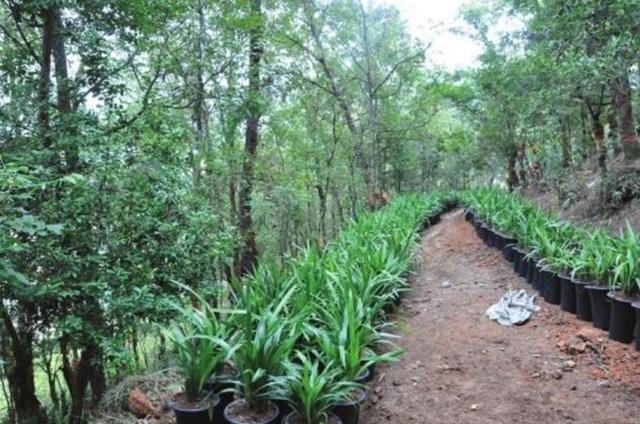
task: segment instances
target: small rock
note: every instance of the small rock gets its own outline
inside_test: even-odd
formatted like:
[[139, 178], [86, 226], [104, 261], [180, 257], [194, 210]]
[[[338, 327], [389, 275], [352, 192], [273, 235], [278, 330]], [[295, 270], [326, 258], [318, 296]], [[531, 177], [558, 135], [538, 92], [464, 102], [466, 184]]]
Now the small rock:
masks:
[[395, 386], [399, 386], [402, 384], [397, 380], [393, 380], [392, 384]]
[[561, 411], [560, 413], [563, 418], [567, 420], [573, 420], [573, 416], [567, 411]]
[[597, 384], [598, 387], [603, 387], [608, 388], [610, 385], [609, 380], [601, 380], [603, 381], [599, 381]]
[[470, 406], [470, 410], [473, 411], [477, 411], [479, 406], [477, 404], [473, 404]]
[[445, 281], [441, 283], [441, 287], [443, 288], [447, 288], [451, 286], [450, 282], [449, 281]]
[[577, 337], [585, 341], [593, 343], [598, 343], [602, 341], [602, 331], [595, 328], [589, 327], [583, 327], [577, 332]]
[[580, 343], [573, 344], [569, 346], [567, 350], [569, 354], [581, 354], [585, 352], [587, 347], [586, 343], [584, 342], [578, 342]]
[[551, 375], [554, 379], [558, 380], [562, 379], [563, 375], [561, 371], [560, 370], [556, 370], [552, 372]]
[[572, 360], [566, 360], [568, 361], [564, 361], [562, 365], [562, 370], [566, 372], [569, 371], [570, 371], [576, 367], [576, 362]]

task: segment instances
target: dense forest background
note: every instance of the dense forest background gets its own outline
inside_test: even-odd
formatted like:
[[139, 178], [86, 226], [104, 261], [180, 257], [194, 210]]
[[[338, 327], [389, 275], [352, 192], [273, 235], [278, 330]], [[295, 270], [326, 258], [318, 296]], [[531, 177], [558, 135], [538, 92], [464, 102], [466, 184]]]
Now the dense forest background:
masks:
[[[349, 221], [365, 210], [378, 208], [396, 194], [497, 184], [514, 189], [550, 189], [569, 204], [584, 195], [579, 176], [587, 169], [596, 174], [597, 207], [614, 209], [640, 193], [635, 161], [640, 155], [636, 127], [640, 10], [632, 0], [503, 1], [471, 3], [461, 11], [467, 24], [463, 30], [486, 47], [476, 67], [453, 73], [424, 65], [430, 49], [409, 35], [398, 10], [358, 0], [237, 1], [185, 0], [2, 0], [0, 7], [0, 313], [0, 413], [10, 420], [19, 414], [46, 423], [48, 413], [82, 409], [87, 391], [96, 405], [112, 382], [152, 366], [165, 352], [156, 326], [171, 319], [167, 305], [179, 295], [178, 281], [217, 299], [223, 297], [225, 282], [252, 270], [259, 257], [280, 261], [306, 244], [324, 246]], [[513, 30], [497, 32], [500, 21]]]

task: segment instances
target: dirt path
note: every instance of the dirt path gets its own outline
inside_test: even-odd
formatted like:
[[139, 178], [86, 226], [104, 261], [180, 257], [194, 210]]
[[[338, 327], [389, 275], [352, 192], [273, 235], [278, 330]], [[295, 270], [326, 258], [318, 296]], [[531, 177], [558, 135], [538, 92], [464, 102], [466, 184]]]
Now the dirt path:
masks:
[[[370, 385], [370, 400], [363, 409], [361, 422], [365, 424], [448, 423], [532, 423], [541, 424], [574, 421], [582, 423], [640, 423], [640, 398], [635, 393], [640, 385], [638, 366], [640, 356], [629, 346], [607, 341], [606, 333], [595, 329], [541, 300], [535, 301], [543, 309], [523, 327], [504, 327], [487, 320], [485, 310], [509, 288], [531, 288], [512, 269], [496, 250], [487, 248], [476, 235], [471, 225], [465, 222], [461, 210], [444, 216], [442, 222], [424, 233], [421, 269], [397, 317], [402, 338], [399, 344], [407, 351], [400, 363], [379, 367], [375, 379]], [[565, 344], [578, 342], [576, 355], [568, 354]], [[622, 367], [624, 382], [617, 381], [616, 367]], [[608, 358], [608, 351], [616, 358]]]

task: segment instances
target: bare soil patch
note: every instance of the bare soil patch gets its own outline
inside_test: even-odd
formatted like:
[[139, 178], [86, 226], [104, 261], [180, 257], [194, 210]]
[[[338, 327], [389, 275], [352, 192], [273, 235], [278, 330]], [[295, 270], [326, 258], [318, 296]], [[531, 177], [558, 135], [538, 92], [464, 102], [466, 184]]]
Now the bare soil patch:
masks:
[[465, 222], [461, 210], [444, 216], [442, 222], [426, 231], [422, 241], [423, 250], [417, 276], [398, 313], [398, 331], [403, 336], [399, 343], [407, 352], [399, 363], [380, 367], [370, 387], [370, 399], [363, 407], [361, 422], [365, 424], [396, 423], [557, 423], [571, 421], [586, 423], [638, 423], [640, 415], [640, 356], [632, 347], [608, 340], [606, 332], [598, 330], [540, 299], [535, 300], [543, 309], [528, 323], [519, 327], [503, 327], [485, 317], [485, 311], [509, 289], [522, 288], [532, 290], [512, 269], [496, 250], [487, 248], [476, 235], [471, 225]]

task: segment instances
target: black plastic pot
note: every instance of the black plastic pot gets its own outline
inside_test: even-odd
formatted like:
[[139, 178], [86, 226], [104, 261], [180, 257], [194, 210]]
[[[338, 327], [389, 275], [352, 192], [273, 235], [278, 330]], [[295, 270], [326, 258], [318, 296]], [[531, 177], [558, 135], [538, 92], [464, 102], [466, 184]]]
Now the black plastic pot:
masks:
[[528, 267], [530, 259], [525, 255], [524, 253], [519, 263], [518, 272], [519, 276], [526, 279]]
[[550, 276], [546, 280], [544, 289], [543, 296], [546, 302], [557, 305], [561, 303], [561, 286], [556, 273], [550, 272]]
[[359, 416], [360, 406], [366, 399], [366, 391], [359, 389], [355, 389], [357, 393], [356, 399], [338, 403], [335, 404], [332, 409], [332, 412], [336, 415], [342, 420], [343, 424], [358, 424], [359, 420]]
[[527, 282], [531, 285], [533, 285], [535, 275], [537, 271], [537, 264], [535, 259], [530, 259], [527, 265], [527, 269], [526, 278]]
[[500, 233], [494, 230], [494, 234], [493, 247], [497, 249], [498, 250], [502, 251], [503, 248], [505, 244], [505, 236]]
[[474, 213], [470, 209], [466, 210], [464, 217], [467, 222], [472, 222], [474, 218]]
[[576, 298], [575, 285], [569, 276], [564, 275], [560, 274], [556, 277], [560, 284], [561, 290], [561, 301], [560, 305], [562, 310], [568, 312], [575, 314], [576, 312]]
[[589, 285], [585, 287], [589, 295], [591, 305], [592, 317], [593, 326], [604, 330], [609, 330], [611, 307], [609, 299], [607, 295], [609, 288], [605, 286], [597, 285]]
[[290, 405], [286, 400], [274, 400], [273, 402], [278, 406], [279, 412], [279, 419], [275, 422], [279, 423], [283, 422], [286, 416], [287, 417], [291, 412], [292, 414], [293, 410]]
[[537, 290], [538, 290], [542, 283], [541, 282], [543, 275], [542, 273], [543, 267], [541, 263], [537, 263], [535, 269], [532, 283], [532, 287]]
[[503, 256], [507, 261], [513, 263], [515, 260], [515, 256], [514, 245], [512, 244], [506, 244], [503, 248], [502, 250]]
[[176, 424], [212, 424], [215, 422], [211, 418], [210, 412], [216, 407], [220, 400], [218, 396], [214, 394], [209, 394], [205, 400], [203, 406], [191, 408], [177, 405], [174, 401], [170, 406], [174, 412], [176, 419]]
[[536, 288], [541, 296], [544, 298], [544, 294], [549, 281], [554, 277], [554, 273], [550, 270], [547, 268], [543, 267], [540, 272], [540, 277], [538, 281], [538, 285]]
[[[507, 236], [503, 236], [503, 243], [501, 248], [502, 248], [503, 251], [505, 247], [509, 245], [516, 246], [517, 241], [515, 238]], [[512, 262], [511, 259], [510, 262]]]
[[355, 382], [360, 384], [364, 384], [369, 382], [372, 381], [375, 375], [375, 364], [372, 364], [359, 376], [356, 378]]
[[484, 233], [484, 241], [487, 247], [491, 247], [492, 239], [493, 236], [492, 231], [488, 226], [485, 226], [483, 231]]
[[590, 284], [585, 282], [573, 279], [573, 282], [575, 290], [576, 298], [576, 317], [581, 320], [586, 321], [592, 321], [591, 304], [586, 286]]
[[487, 228], [487, 246], [490, 247], [494, 247], [496, 242], [496, 236], [495, 232], [492, 228], [488, 227]]
[[611, 303], [611, 310], [609, 332], [609, 337], [613, 340], [625, 343], [630, 343], [633, 339], [636, 322], [636, 315], [632, 305], [632, 300], [624, 298], [611, 292], [607, 294]]
[[514, 258], [513, 265], [513, 269], [515, 273], [519, 273], [520, 264], [524, 256], [524, 254], [516, 245], [513, 250]]
[[213, 392], [217, 394], [220, 400], [214, 409], [214, 423], [224, 423], [224, 410], [228, 404], [234, 400], [234, 394], [232, 390], [236, 385], [235, 381], [239, 378], [240, 374], [238, 370], [227, 365], [226, 368], [222, 368], [219, 372], [214, 373], [204, 385], [204, 390]]
[[482, 238], [481, 233], [482, 223], [479, 219], [474, 222], [474, 226], [476, 233], [478, 236], [478, 237]]
[[225, 408], [224, 413], [224, 419], [230, 424], [276, 424], [280, 422], [281, 418], [279, 409], [276, 403], [270, 401], [268, 409], [270, 410], [271, 414], [258, 422], [253, 421], [250, 423], [241, 420], [231, 415], [233, 408], [245, 402], [242, 398], [231, 403]]
[[489, 240], [489, 228], [483, 223], [480, 229], [481, 238], [484, 243], [488, 246]]
[[640, 351], [640, 302], [635, 302], [631, 305], [634, 310], [636, 317], [635, 341], [636, 340], [635, 346], [637, 351]]
[[[293, 411], [286, 415], [286, 416], [283, 420], [283, 424], [291, 424], [295, 422], [295, 418], [299, 417], [299, 413], [295, 411]], [[331, 413], [330, 412], [328, 422], [329, 424], [333, 424], [342, 423], [341, 419], [336, 415]]]

